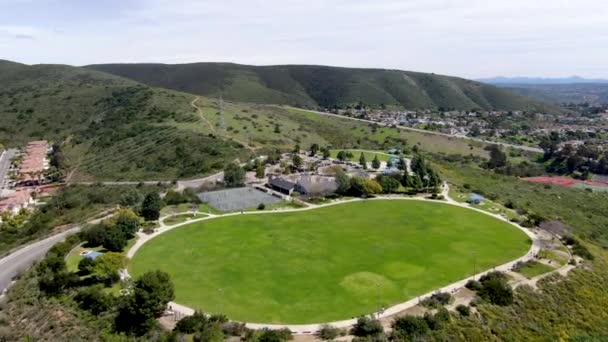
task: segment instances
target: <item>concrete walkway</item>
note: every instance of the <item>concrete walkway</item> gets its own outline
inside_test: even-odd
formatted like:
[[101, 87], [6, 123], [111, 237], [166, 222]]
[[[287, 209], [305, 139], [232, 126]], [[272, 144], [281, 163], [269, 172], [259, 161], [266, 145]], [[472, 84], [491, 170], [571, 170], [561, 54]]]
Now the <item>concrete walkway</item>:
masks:
[[[420, 197], [386, 196], [381, 196], [370, 199], [362, 199], [358, 198], [311, 206], [303, 208], [269, 211], [240, 212], [217, 215], [211, 215], [170, 226], [163, 225], [152, 234], [138, 233], [139, 239], [127, 253], [127, 257], [132, 258], [140, 247], [152, 239], [166, 232], [188, 224], [224, 217], [243, 215], [259, 215], [306, 211], [326, 207], [348, 203], [362, 201], [386, 200], [429, 201], [457, 206], [485, 214], [512, 225], [522, 231], [532, 240], [532, 244], [528, 252], [523, 256], [517, 259], [440, 288], [435, 289], [415, 298], [388, 308], [379, 313], [375, 312], [369, 312], [381, 318], [388, 317], [408, 309], [419, 304], [419, 302], [437, 292], [447, 292], [451, 293], [463, 287], [469, 280], [476, 279], [489, 272], [494, 271], [506, 272], [519, 262], [525, 262], [532, 259], [541, 250], [536, 236], [529, 230], [501, 216], [455, 201], [448, 196], [449, 186], [444, 182], [441, 193], [446, 200], [433, 200]], [[347, 320], [300, 325], [280, 324], [246, 323], [247, 327], [253, 329], [278, 329], [287, 328], [297, 334], [307, 334], [317, 332], [325, 323], [340, 328], [350, 327], [356, 323], [356, 319], [347, 319]], [[171, 301], [169, 305], [173, 310], [185, 315], [190, 315], [194, 313], [194, 309], [179, 304]]]

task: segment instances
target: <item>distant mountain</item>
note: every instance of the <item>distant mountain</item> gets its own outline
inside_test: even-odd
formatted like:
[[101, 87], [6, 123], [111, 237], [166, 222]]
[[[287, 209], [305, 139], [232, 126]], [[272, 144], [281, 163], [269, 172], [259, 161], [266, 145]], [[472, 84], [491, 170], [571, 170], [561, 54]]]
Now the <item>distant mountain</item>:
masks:
[[214, 97], [222, 97], [236, 101], [257, 103], [284, 104], [312, 108], [352, 105], [360, 102], [372, 106], [390, 105], [410, 109], [449, 108], [462, 110], [479, 109], [524, 110], [545, 112], [560, 111], [555, 107], [541, 101], [531, 99], [494, 86], [460, 78], [424, 73], [395, 70], [346, 68], [323, 66], [299, 65], [254, 66], [225, 63], [196, 63], [175, 65], [159, 64], [112, 64], [92, 65], [85, 67], [131, 79], [151, 86], [167, 88], [190, 93]]
[[608, 83], [578, 83], [574, 84], [511, 84], [497, 85], [514, 92], [543, 101], [555, 103], [587, 103], [593, 105], [603, 105], [608, 104]]
[[547, 78], [525, 77], [504, 77], [500, 76], [500, 77], [489, 78], [479, 79], [477, 81], [489, 84], [500, 85], [540, 85], [538, 84], [546, 85], [569, 84], [588, 84], [595, 83], [608, 84], [608, 79], [588, 79], [577, 76], [573, 76], [565, 78]]

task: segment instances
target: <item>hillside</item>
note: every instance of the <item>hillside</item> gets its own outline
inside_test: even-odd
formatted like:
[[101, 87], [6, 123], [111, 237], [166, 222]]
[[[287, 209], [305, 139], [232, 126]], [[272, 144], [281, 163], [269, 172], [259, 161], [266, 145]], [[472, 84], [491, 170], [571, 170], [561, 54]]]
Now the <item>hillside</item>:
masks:
[[207, 173], [222, 168], [225, 161], [244, 156], [239, 144], [178, 127], [177, 123], [188, 123], [200, 120], [189, 104], [192, 96], [171, 91], [155, 89], [118, 77], [90, 70], [60, 65], [37, 65], [31, 66], [10, 62], [0, 61], [0, 116], [3, 120], [0, 130], [0, 143], [9, 146], [17, 146], [29, 140], [45, 138], [62, 145], [66, 170], [75, 170], [79, 179], [168, 179], [183, 178]]
[[374, 125], [275, 106], [239, 103], [201, 97], [169, 90], [149, 87], [123, 78], [92, 70], [58, 65], [38, 65], [30, 66], [9, 62], [0, 62], [0, 114], [4, 120], [0, 130], [0, 144], [16, 146], [30, 140], [43, 138], [62, 143], [66, 161], [66, 171], [75, 170], [73, 180], [168, 180], [190, 178], [207, 174], [222, 168], [226, 161], [238, 158], [243, 160], [254, 153], [263, 154], [274, 148], [289, 150], [299, 143], [304, 149], [314, 143], [335, 148], [388, 148], [404, 144], [418, 144], [420, 148], [429, 152], [487, 155], [481, 144], [462, 139], [443, 137], [417, 132], [374, 127]]
[[224, 63], [168, 64], [112, 64], [92, 65], [87, 68], [125, 77], [151, 86], [167, 88], [190, 93], [239, 101], [243, 102], [285, 104], [310, 108], [352, 105], [361, 102], [372, 106], [391, 105], [409, 109], [424, 109], [433, 108], [525, 110], [545, 112], [559, 110], [550, 105], [515, 94], [509, 91], [481, 83], [460, 78], [424, 73], [394, 70], [343, 68], [337, 67], [298, 65], [254, 66]]

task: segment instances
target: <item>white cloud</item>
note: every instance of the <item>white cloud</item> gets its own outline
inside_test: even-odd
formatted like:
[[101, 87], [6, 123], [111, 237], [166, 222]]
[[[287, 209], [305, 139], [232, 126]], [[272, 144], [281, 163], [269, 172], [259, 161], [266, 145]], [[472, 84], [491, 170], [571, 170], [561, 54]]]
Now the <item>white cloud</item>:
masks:
[[[186, 0], [150, 0], [110, 1], [106, 7], [88, 8], [80, 2], [68, 12], [75, 20], [65, 20], [64, 2], [48, 0], [32, 12], [32, 6], [12, 1], [13, 10], [23, 12], [0, 18], [1, 22], [11, 21], [10, 25], [0, 27], [0, 41], [3, 45], [2, 57], [31, 63], [48, 62], [75, 64], [114, 62], [165, 62], [228, 61], [253, 64], [275, 64], [292, 63], [395, 68], [476, 77], [504, 75], [559, 76], [575, 74], [597, 77], [608, 77], [605, 59], [608, 54], [608, 2], [597, 0], [568, 1], [564, 0], [507, 1], [489, 0], [428, 0], [424, 1], [362, 0], [286, 0], [282, 1], [240, 0], [208, 1]], [[21, 35], [35, 40], [17, 39]]]

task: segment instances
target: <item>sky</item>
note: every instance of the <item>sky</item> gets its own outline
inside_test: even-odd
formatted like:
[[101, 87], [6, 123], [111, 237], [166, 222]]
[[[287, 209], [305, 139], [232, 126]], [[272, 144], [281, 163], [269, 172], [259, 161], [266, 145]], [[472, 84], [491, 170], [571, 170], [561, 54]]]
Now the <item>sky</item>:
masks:
[[260, 65], [287, 64], [313, 64], [355, 67], [371, 67], [429, 72], [472, 78], [500, 76], [562, 77], [574, 75], [591, 78], [608, 78], [608, 1], [604, 0], [417, 0], [326, 0], [229, 0], [217, 1], [195, 0], [0, 0], [0, 58], [29, 64], [50, 63], [81, 65], [100, 63], [123, 63], [156, 62], [160, 63], [227, 62]]

